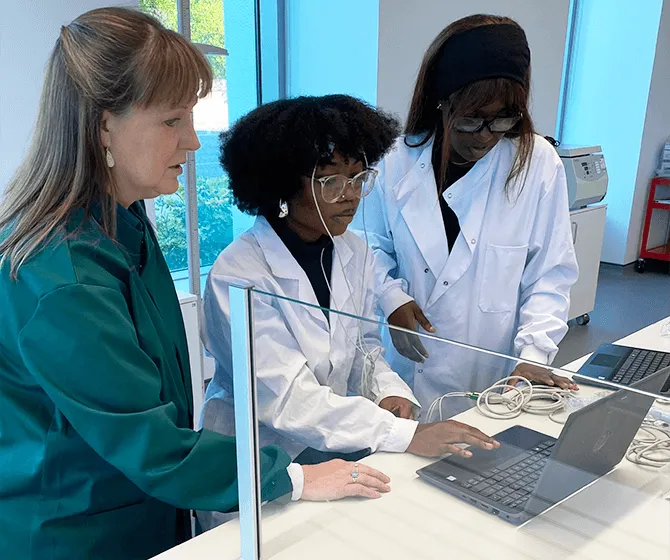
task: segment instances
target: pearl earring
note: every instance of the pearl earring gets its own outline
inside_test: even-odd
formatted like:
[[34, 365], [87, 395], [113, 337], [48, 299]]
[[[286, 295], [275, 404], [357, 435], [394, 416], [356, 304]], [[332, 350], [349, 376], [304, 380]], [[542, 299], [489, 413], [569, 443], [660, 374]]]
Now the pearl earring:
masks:
[[108, 147], [107, 149], [106, 147], [105, 155], [106, 163], [109, 168], [113, 168], [115, 164], [115, 161], [111, 152]]
[[280, 200], [279, 205], [279, 212], [278, 217], [281, 218], [285, 218], [289, 213], [287, 202], [283, 200]]

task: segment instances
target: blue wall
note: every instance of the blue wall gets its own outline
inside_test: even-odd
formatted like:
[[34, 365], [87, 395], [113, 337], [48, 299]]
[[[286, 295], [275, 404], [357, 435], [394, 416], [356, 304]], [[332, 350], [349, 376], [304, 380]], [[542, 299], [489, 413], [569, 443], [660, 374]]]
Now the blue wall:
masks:
[[627, 0], [586, 0], [578, 4], [579, 8], [576, 14], [576, 29], [564, 116], [563, 134], [561, 140], [564, 144], [601, 145], [608, 165], [609, 181], [608, 193], [605, 202], [609, 204], [602, 260], [623, 265], [634, 193], [662, 5], [662, 0], [646, 0], [640, 3]]
[[335, 1], [287, 0], [288, 8], [288, 63], [287, 82], [288, 96], [293, 97], [301, 95], [323, 95], [333, 93], [345, 93], [362, 99], [373, 105], [377, 104], [377, 84], [379, 0], [339, 0]]
[[[250, 0], [224, 0], [225, 47], [229, 50], [229, 56], [227, 60], [227, 77], [229, 120], [230, 125], [257, 106], [257, 87], [256, 44], [254, 2]], [[233, 222], [233, 236], [236, 237], [253, 225], [254, 218], [241, 212], [234, 206], [232, 210]]]

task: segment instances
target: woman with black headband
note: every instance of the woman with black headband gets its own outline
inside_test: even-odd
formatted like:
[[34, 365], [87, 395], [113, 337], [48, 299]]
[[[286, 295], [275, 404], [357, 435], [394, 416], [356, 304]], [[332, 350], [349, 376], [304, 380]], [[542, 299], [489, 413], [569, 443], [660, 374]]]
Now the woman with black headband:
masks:
[[[440, 33], [427, 50], [418, 75], [404, 135], [379, 167], [379, 187], [365, 202], [365, 212], [359, 211], [353, 227], [367, 232], [377, 258], [380, 305], [390, 324], [414, 330], [418, 326], [441, 337], [549, 365], [557, 353], [557, 345], [566, 333], [570, 288], [577, 278], [577, 266], [571, 237], [566, 182], [561, 161], [549, 143], [535, 134], [528, 108], [530, 85], [530, 52], [524, 31], [513, 19], [475, 14], [451, 24]], [[389, 352], [392, 367], [411, 383], [424, 411], [440, 396], [451, 391], [481, 390], [509, 373], [494, 359], [472, 359], [475, 352], [392, 332], [395, 351]], [[516, 373], [536, 381], [574, 388], [570, 380], [529, 365], [518, 365]], [[443, 412], [454, 413], [467, 406], [467, 399], [447, 399]]]

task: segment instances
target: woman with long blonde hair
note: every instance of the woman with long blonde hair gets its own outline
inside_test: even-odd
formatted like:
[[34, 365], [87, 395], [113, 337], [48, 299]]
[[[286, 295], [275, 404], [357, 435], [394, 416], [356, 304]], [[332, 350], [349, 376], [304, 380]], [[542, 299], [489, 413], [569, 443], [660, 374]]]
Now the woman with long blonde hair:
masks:
[[[192, 430], [193, 409], [187, 343], [179, 305], [170, 275], [141, 200], [175, 192], [188, 152], [200, 148], [190, 115], [196, 101], [210, 92], [212, 77], [207, 61], [194, 46], [150, 17], [129, 9], [109, 8], [87, 12], [62, 29], [47, 67], [35, 134], [27, 157], [6, 190], [0, 209], [0, 527], [1, 556], [20, 559], [149, 558], [190, 537], [189, 509], [227, 511], [237, 508], [235, 439], [206, 430]], [[290, 494], [293, 499], [335, 499], [351, 495], [375, 497], [388, 490], [388, 477], [362, 464], [357, 478], [353, 464], [335, 460], [318, 466], [296, 466], [280, 448], [270, 447], [261, 450], [261, 486], [264, 501]]]

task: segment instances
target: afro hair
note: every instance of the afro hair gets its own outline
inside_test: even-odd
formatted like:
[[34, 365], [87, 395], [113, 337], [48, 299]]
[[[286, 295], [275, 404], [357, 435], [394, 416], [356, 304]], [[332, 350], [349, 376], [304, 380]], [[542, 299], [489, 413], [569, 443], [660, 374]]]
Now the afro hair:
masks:
[[236, 206], [245, 213], [270, 217], [277, 215], [280, 200], [291, 200], [302, 190], [302, 176], [311, 176], [315, 165], [326, 165], [331, 162], [334, 150], [347, 160], [367, 162], [370, 167], [378, 163], [389, 150], [400, 133], [400, 124], [394, 117], [348, 95], [329, 95], [320, 97], [307, 96], [276, 101], [260, 106], [237, 121], [231, 129], [220, 134], [220, 163], [228, 175], [231, 190]]

